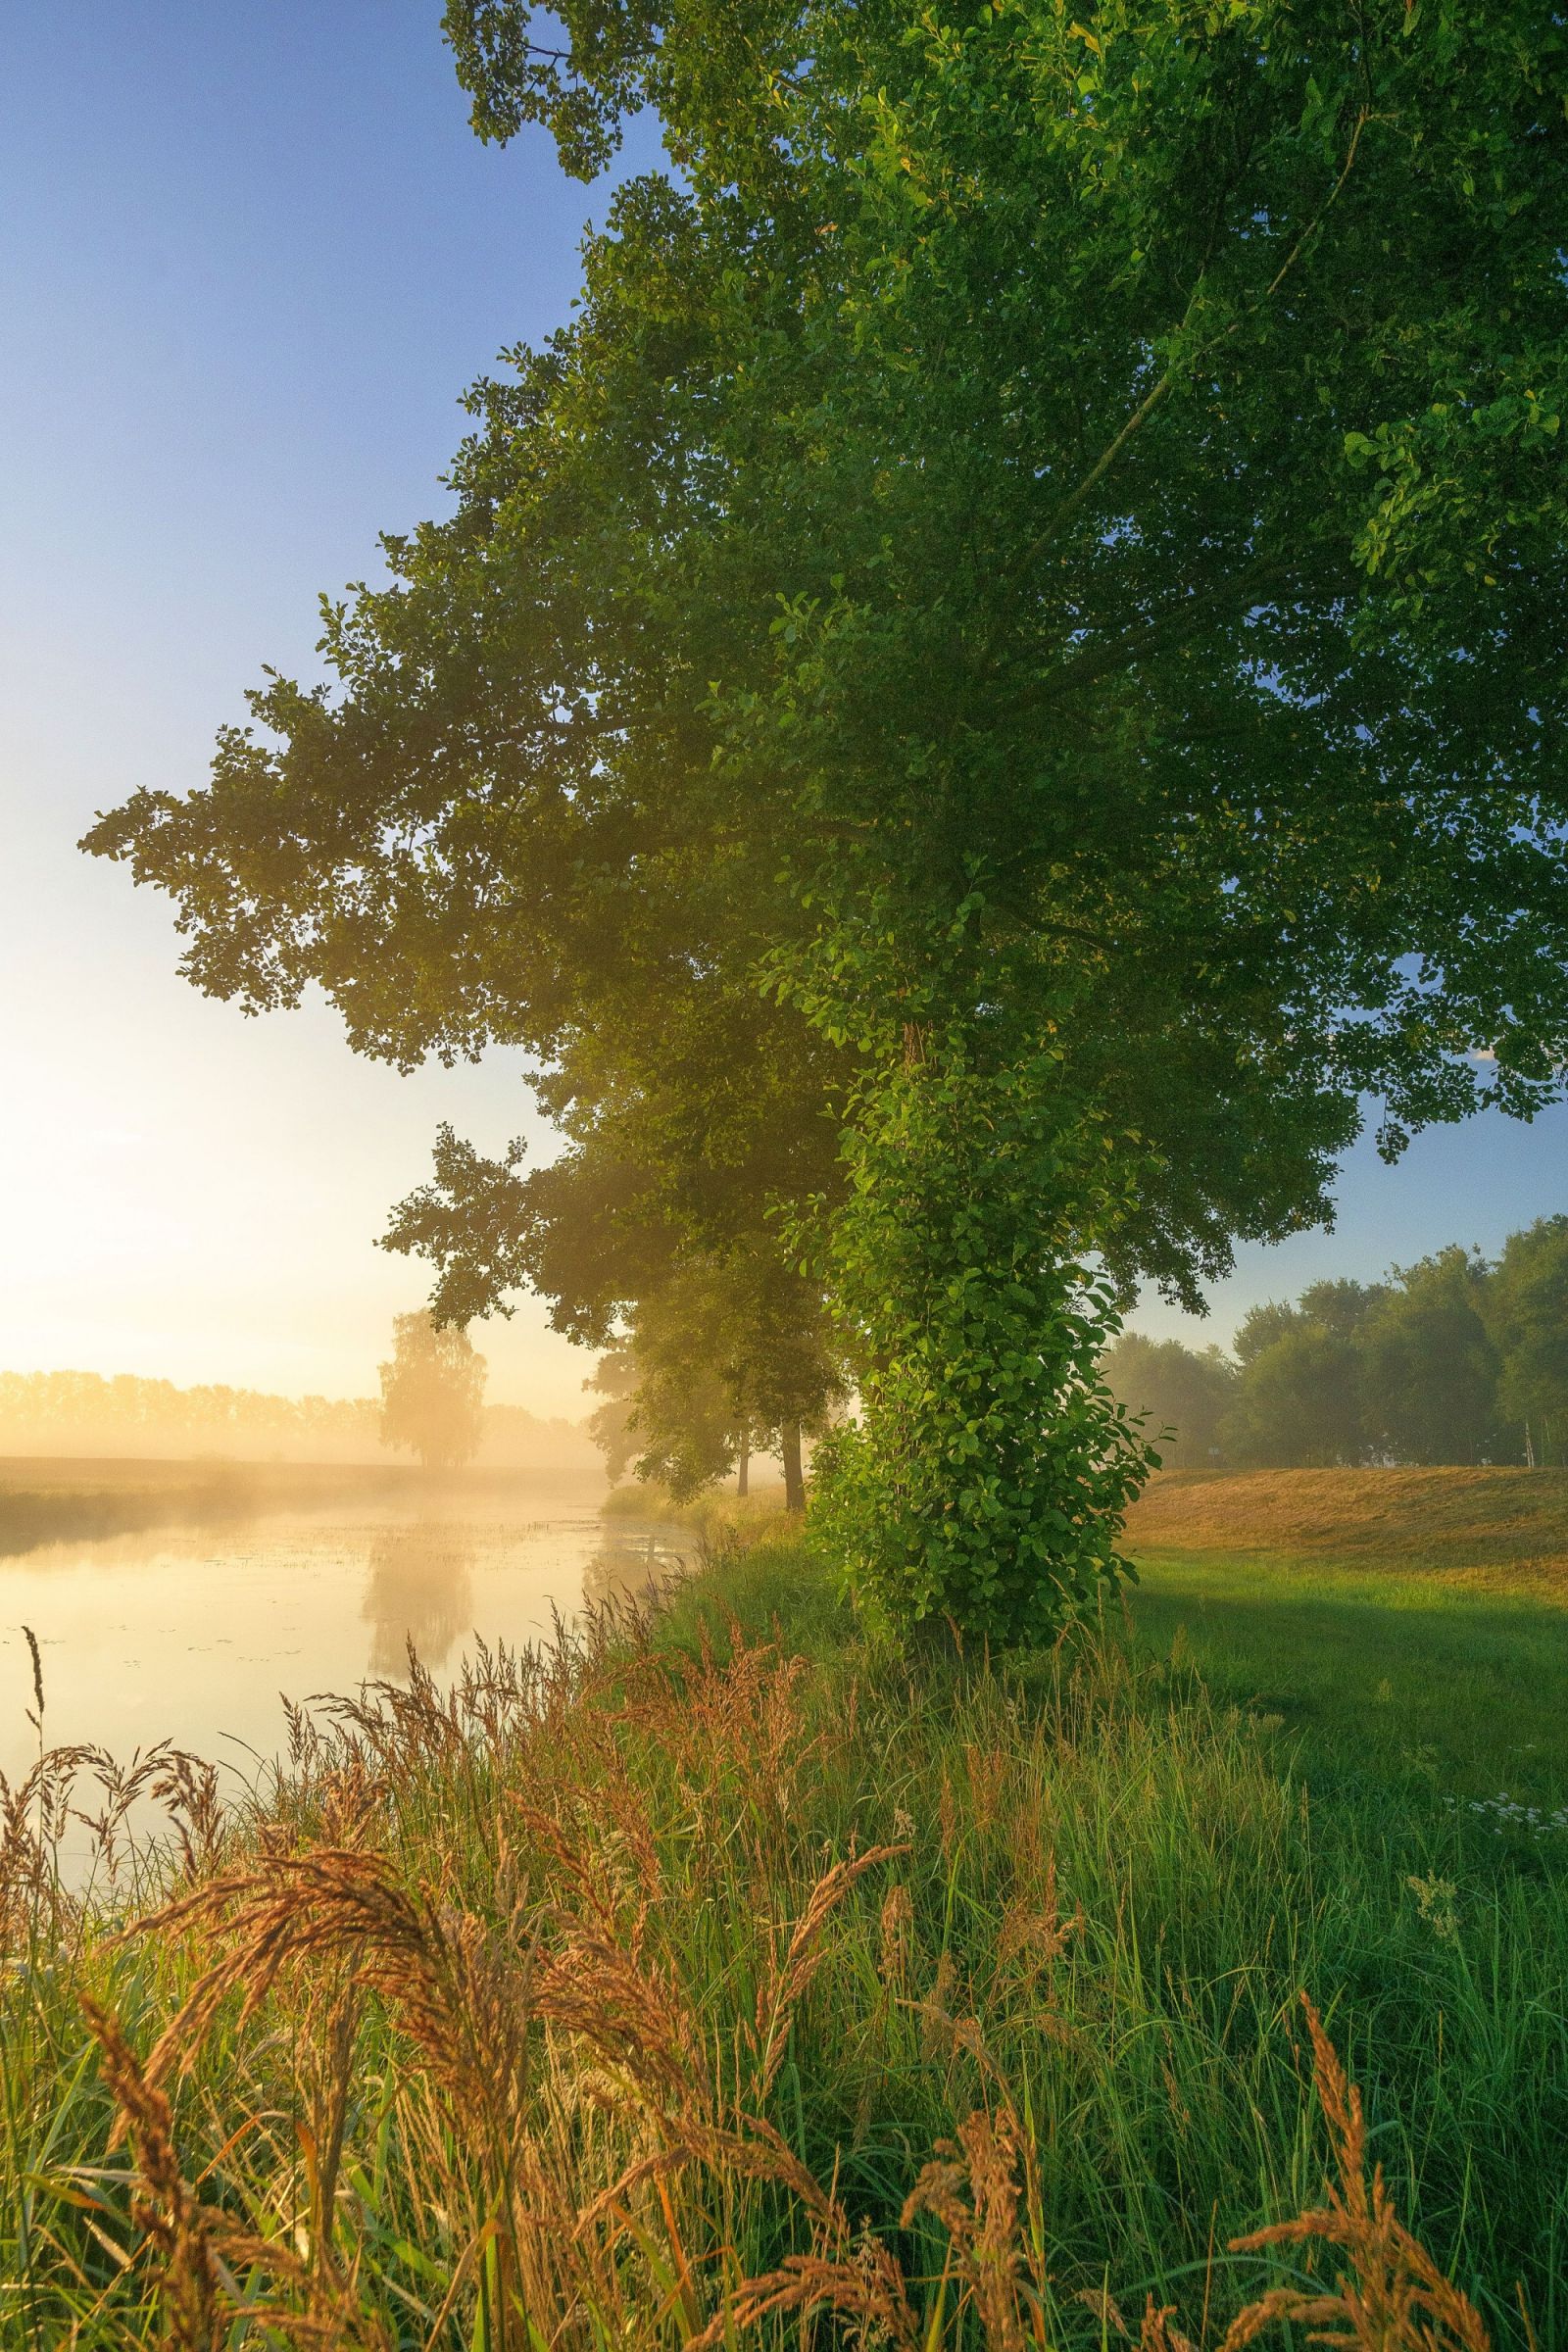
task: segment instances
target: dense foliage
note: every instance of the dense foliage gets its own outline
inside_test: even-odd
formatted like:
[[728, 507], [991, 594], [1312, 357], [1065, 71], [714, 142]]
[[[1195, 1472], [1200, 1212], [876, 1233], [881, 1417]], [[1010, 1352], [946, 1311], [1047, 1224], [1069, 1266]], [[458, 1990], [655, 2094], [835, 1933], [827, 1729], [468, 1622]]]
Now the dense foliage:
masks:
[[1381, 1461], [1411, 1464], [1561, 1463], [1568, 1458], [1568, 1215], [1556, 1215], [1510, 1236], [1495, 1262], [1453, 1246], [1372, 1286], [1328, 1280], [1307, 1287], [1295, 1304], [1269, 1303], [1251, 1309], [1237, 1332], [1236, 1359], [1126, 1334], [1105, 1353], [1102, 1376], [1129, 1410], [1175, 1434], [1159, 1452], [1172, 1466], [1317, 1467]]
[[[637, 1175], [622, 1231], [662, 1234], [679, 1266], [741, 1263], [806, 1223], [866, 1417], [840, 1458], [845, 1535], [895, 1499], [907, 1617], [956, 1596], [951, 1531], [990, 1525], [1018, 1630], [1042, 1614], [1019, 1513], [991, 1511], [999, 1477], [1073, 1515], [1051, 1432], [1070, 1395], [1060, 1446], [1115, 1450], [1116, 1425], [1062, 1340], [1096, 1296], [1070, 1268], [1149, 1275], [1190, 1302], [1240, 1235], [1279, 1236], [1322, 1215], [1334, 1159], [1374, 1099], [1384, 1150], [1485, 1100], [1524, 1114], [1557, 1094], [1568, 1039], [1560, 558], [1568, 503], [1557, 437], [1568, 365], [1566, 33], [1550, 0], [1426, 0], [1348, 14], [1325, 0], [1107, 0], [1079, 20], [1039, 0], [918, 8], [899, 0], [561, 0], [561, 41], [535, 46], [518, 0], [454, 0], [447, 21], [484, 136], [546, 121], [572, 168], [592, 168], [629, 107], [657, 105], [680, 174], [631, 182], [591, 248], [575, 324], [470, 396], [476, 427], [454, 467], [455, 514], [385, 546], [392, 578], [326, 610], [335, 697], [271, 680], [196, 793], [137, 793], [88, 839], [177, 898], [196, 983], [258, 1006], [325, 987], [362, 1049], [396, 1058], [521, 1046], [573, 1150]], [[991, 1279], [952, 1208], [998, 1106], [1003, 1130], [1054, 1162], [1026, 1185], [1011, 1142], [982, 1199]], [[907, 1182], [886, 1180], [919, 1086], [933, 1090]], [[460, 1213], [433, 1254], [465, 1267]], [[886, 1581], [868, 1535], [851, 1564]], [[1040, 1324], [1020, 1343], [1020, 1286]]]
[[[520, 1144], [500, 1160], [485, 1158], [444, 1125], [436, 1136], [435, 1178], [398, 1204], [384, 1246], [429, 1257], [441, 1268], [432, 1303], [437, 1319], [466, 1323], [473, 1313], [511, 1312], [507, 1293], [526, 1285], [548, 1298], [554, 1327], [580, 1344], [607, 1349], [593, 1383], [608, 1379], [624, 1396], [626, 1411], [596, 1420], [612, 1478], [629, 1467], [688, 1498], [755, 1450], [781, 1452], [793, 1502], [800, 1503], [801, 1434], [819, 1431], [844, 1395], [843, 1355], [828, 1325], [821, 1291], [794, 1260], [777, 1222], [757, 1222], [758, 1204], [772, 1198], [780, 1180], [754, 1164], [759, 1152], [778, 1166], [804, 1158], [799, 1141], [757, 1113], [768, 1101], [765, 1081], [749, 1103], [737, 1158], [727, 1155], [723, 1130], [705, 1126], [700, 1152], [661, 1151], [662, 1127], [646, 1089], [629, 1120], [601, 1100], [592, 1130], [551, 1164], [522, 1173]], [[832, 1161], [820, 1153], [816, 1175], [825, 1181]]]

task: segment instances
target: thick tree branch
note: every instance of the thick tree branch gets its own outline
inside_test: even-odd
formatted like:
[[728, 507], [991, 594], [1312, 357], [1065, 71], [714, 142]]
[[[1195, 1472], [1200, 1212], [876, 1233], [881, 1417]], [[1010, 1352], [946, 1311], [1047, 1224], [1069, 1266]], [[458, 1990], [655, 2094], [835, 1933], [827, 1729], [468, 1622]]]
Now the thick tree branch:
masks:
[[1014, 577], [1025, 578], [1075, 518], [1128, 446], [1178, 383], [1230, 338], [1273, 297], [1297, 264], [1341, 194], [1352, 169], [1363, 130], [1371, 117], [1364, 105], [1357, 113], [1342, 169], [1317, 213], [1301, 231], [1269, 284], [1220, 330], [1199, 342], [1187, 357], [1180, 356], [1180, 345], [1205, 286], [1205, 275], [1200, 273], [1173, 338], [1179, 353], [1121, 427], [1081, 481], [1062, 500], [1017, 564]]
[[1101, 677], [1186, 643], [1211, 626], [1265, 602], [1300, 602], [1323, 595], [1341, 595], [1353, 584], [1354, 574], [1341, 564], [1326, 564], [1318, 570], [1298, 568], [1288, 558], [1260, 557], [1203, 590], [1182, 597], [1139, 626], [1108, 642], [1088, 645], [997, 708], [996, 715], [1009, 717], [1029, 713], [1098, 681]]

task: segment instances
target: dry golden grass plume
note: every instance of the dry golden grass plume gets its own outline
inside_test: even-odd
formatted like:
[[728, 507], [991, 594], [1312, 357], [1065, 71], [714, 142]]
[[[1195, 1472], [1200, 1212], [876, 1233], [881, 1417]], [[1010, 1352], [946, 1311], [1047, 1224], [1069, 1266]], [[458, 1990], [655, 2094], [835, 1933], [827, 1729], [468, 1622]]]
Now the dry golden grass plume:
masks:
[[676, 1671], [651, 1675], [631, 1708], [639, 1725], [667, 1755], [687, 1794], [704, 1813], [719, 1814], [744, 1837], [750, 1856], [761, 1867], [779, 1853], [793, 1810], [801, 1775], [821, 1742], [804, 1738], [803, 1658], [781, 1656], [771, 1644], [748, 1642], [738, 1625], [729, 1627], [726, 1659], [716, 1658], [705, 1624], [698, 1658]]
[[171, 2108], [165, 2094], [153, 2083], [123, 2036], [117, 2020], [91, 2000], [83, 2000], [84, 2014], [101, 2049], [104, 2077], [118, 2107], [117, 2137], [128, 2137], [138, 2173], [130, 2208], [132, 2222], [162, 2268], [161, 2302], [166, 2343], [172, 2352], [211, 2352], [226, 2316], [220, 2258], [213, 2242], [212, 2219], [182, 2175], [175, 2151]]
[[[1191, 2338], [1173, 2326], [1175, 2306], [1160, 2306], [1149, 2295], [1137, 2341], [1137, 2352], [1199, 2352]], [[1102, 2288], [1080, 2290], [1077, 2300], [1089, 2309], [1101, 2326], [1102, 2340], [1113, 2333], [1120, 2342], [1133, 2342], [1130, 2327], [1115, 2299]]]
[[978, 2109], [959, 2127], [956, 2143], [945, 2143], [921, 2173], [903, 2212], [903, 2225], [906, 2230], [920, 2213], [929, 2213], [941, 2223], [950, 2239], [949, 2265], [961, 2289], [955, 2320], [966, 2302], [972, 2305], [991, 2352], [1020, 2352], [1035, 2329], [1029, 2313], [1039, 2313], [1046, 2281], [1018, 2230], [1023, 2137], [1015, 2115], [1004, 2106], [997, 2117]]
[[971, 1814], [976, 1830], [984, 1835], [995, 1826], [1003, 1812], [1004, 1791], [1010, 1769], [1010, 1758], [1000, 1741], [993, 1740], [984, 1744], [972, 1741], [966, 1743], [963, 1750], [965, 1773], [968, 1783]]
[[22, 1949], [42, 1923], [47, 1934], [58, 1931], [60, 1906], [55, 1856], [72, 1815], [71, 1799], [78, 1775], [92, 1763], [97, 1751], [86, 1747], [48, 1749], [20, 1781], [13, 1785], [0, 1773], [0, 1954]]
[[790, 2257], [776, 2270], [751, 2279], [731, 2297], [723, 2313], [691, 2340], [686, 2352], [709, 2352], [727, 2340], [732, 2330], [755, 2328], [766, 2319], [786, 2315], [826, 2312], [843, 2327], [857, 2346], [891, 2345], [898, 2352], [911, 2352], [921, 2339], [918, 2322], [898, 2264], [880, 2240], [866, 2234], [842, 2252], [808, 2253]]
[[1292, 2288], [1277, 2288], [1237, 2316], [1225, 2337], [1221, 2352], [1238, 2352], [1273, 2325], [1287, 2322], [1311, 2328], [1314, 2342], [1365, 2352], [1490, 2352], [1490, 2340], [1479, 2315], [1398, 2220], [1378, 2165], [1368, 2173], [1364, 2117], [1359, 2090], [1349, 2081], [1315, 2008], [1303, 1992], [1302, 2002], [1312, 2042], [1316, 2092], [1329, 2130], [1337, 2178], [1328, 2183], [1326, 2205], [1232, 2241], [1233, 2252], [1322, 2242], [1346, 2253], [1350, 2262], [1331, 2294], [1313, 2295]]
[[883, 1984], [895, 1992], [901, 1992], [906, 1984], [909, 1970], [914, 1913], [912, 1899], [906, 1886], [895, 1880], [886, 1890], [879, 1917], [879, 1972]]
[[409, 2037], [464, 2113], [487, 2116], [501, 2133], [517, 2122], [526, 2098], [529, 1955], [484, 1922], [406, 1887], [385, 1858], [356, 1850], [329, 1848], [262, 1857], [252, 1868], [226, 1873], [137, 1924], [141, 1935], [192, 1929], [222, 1939], [227, 1947], [198, 1983], [149, 2058], [148, 2077], [158, 2083], [172, 2064], [191, 2064], [231, 1992], [241, 1995], [237, 2032], [253, 2018], [284, 1970], [309, 1961], [346, 1961], [355, 1985], [385, 2000]]
[[[18, 1950], [39, 1936], [57, 1941], [79, 1917], [80, 1901], [73, 1889], [112, 1889], [160, 1837], [173, 1840], [171, 1858], [189, 1880], [214, 1867], [225, 1831], [215, 1767], [165, 1743], [121, 1764], [98, 1745], [78, 1744], [45, 1748], [25, 1776], [14, 1785], [0, 1772], [0, 1955]], [[79, 1866], [65, 1867], [61, 1851], [74, 1824], [88, 1835]], [[150, 1839], [145, 1819], [138, 1826], [137, 1812], [156, 1805], [168, 1827]]]
[[757, 2095], [765, 2099], [772, 2088], [782, 2062], [795, 2013], [821, 1962], [822, 1931], [829, 1916], [856, 1882], [871, 1870], [908, 1851], [906, 1845], [878, 1845], [860, 1855], [836, 1862], [824, 1871], [812, 1889], [807, 1907], [795, 1927], [781, 1964], [776, 1959], [766, 1981], [759, 1988], [756, 2025], [761, 2057]]
[[118, 2020], [92, 1999], [83, 1999], [83, 2013], [100, 2049], [104, 2078], [119, 2111], [110, 2149], [128, 2140], [135, 2167], [129, 2217], [142, 2241], [128, 2259], [149, 2258], [155, 2267], [153, 2292], [164, 2352], [219, 2352], [232, 2342], [235, 2319], [258, 2324], [272, 2341], [343, 2352], [389, 2352], [383, 2328], [362, 2314], [353, 2287], [328, 2257], [310, 2264], [278, 2238], [262, 2235], [202, 2199], [199, 2189], [185, 2179], [177, 2154], [171, 2104], [127, 2042]]
[[998, 1966], [1018, 1965], [1032, 1982], [1065, 1954], [1074, 1936], [1082, 1934], [1086, 1923], [1080, 1909], [1064, 1919], [1061, 1912], [1054, 1852], [1047, 1855], [1040, 1885], [1012, 1896], [1005, 1907], [997, 1943]]

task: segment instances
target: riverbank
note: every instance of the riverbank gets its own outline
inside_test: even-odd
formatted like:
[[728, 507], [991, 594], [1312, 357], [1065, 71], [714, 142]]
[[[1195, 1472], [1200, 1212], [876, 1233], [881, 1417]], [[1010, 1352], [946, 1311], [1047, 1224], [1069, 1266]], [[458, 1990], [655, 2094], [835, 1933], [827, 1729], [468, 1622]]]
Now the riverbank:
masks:
[[[1105, 2291], [1134, 2327], [1151, 2291], [1206, 2346], [1247, 2300], [1301, 2277], [1302, 2249], [1227, 2247], [1318, 2202], [1331, 2161], [1298, 1995], [1309, 1992], [1364, 2091], [1376, 2149], [1403, 2216], [1484, 2312], [1498, 2345], [1554, 2344], [1568, 2335], [1568, 1872], [1558, 1839], [1496, 1836], [1423, 1785], [1313, 1791], [1277, 1726], [1211, 1697], [1190, 1663], [1089, 1637], [997, 1669], [949, 1655], [910, 1664], [875, 1644], [782, 1530], [697, 1577], [639, 1641], [592, 1637], [537, 1662], [489, 1659], [448, 1702], [424, 1684], [318, 1713], [265, 1820], [209, 1821], [196, 1784], [171, 1797], [189, 1847], [183, 1904], [148, 1936], [109, 1940], [118, 1914], [51, 1917], [47, 1875], [29, 1888], [8, 1847], [11, 1970], [4, 1984], [7, 2338], [104, 2347], [143, 2340], [164, 2262], [128, 2215], [134, 2154], [196, 2296], [313, 2315], [323, 2342], [495, 2346], [504, 2328], [642, 2346], [736, 2335], [750, 2303], [780, 2299], [763, 2340], [801, 2340], [793, 2304], [812, 2291], [934, 2347], [981, 2334], [964, 2281], [1001, 2280], [990, 2338], [1084, 2352], [1118, 2340]], [[136, 2066], [168, 2034], [185, 2065], [149, 2089]], [[117, 2097], [131, 2119], [131, 2153], [110, 2144]], [[121, 2023], [88, 2033], [83, 1996]]]

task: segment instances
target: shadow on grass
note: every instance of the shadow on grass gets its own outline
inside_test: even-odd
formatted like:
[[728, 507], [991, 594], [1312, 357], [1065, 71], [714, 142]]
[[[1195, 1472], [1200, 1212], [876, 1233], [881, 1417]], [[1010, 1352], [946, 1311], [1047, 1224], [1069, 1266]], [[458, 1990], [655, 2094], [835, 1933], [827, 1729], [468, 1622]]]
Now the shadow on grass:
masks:
[[1302, 1766], [1323, 1786], [1361, 1773], [1387, 1781], [1419, 1778], [1462, 1797], [1508, 1794], [1548, 1807], [1568, 1800], [1568, 1612], [1522, 1596], [1485, 1593], [1451, 1580], [1377, 1578], [1268, 1557], [1145, 1554], [1129, 1602], [1138, 1642], [1162, 1653], [1184, 1648], [1214, 1691], [1300, 1736]]

